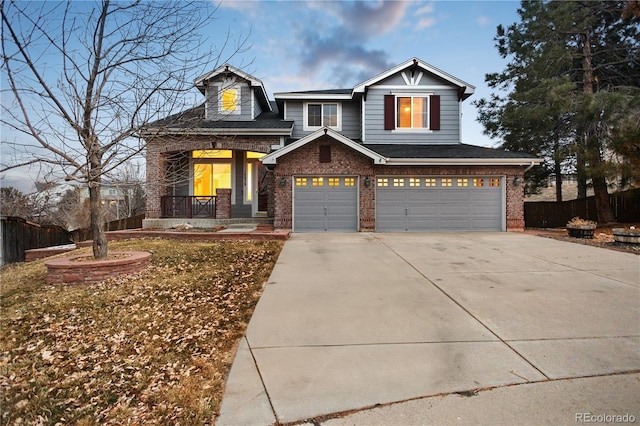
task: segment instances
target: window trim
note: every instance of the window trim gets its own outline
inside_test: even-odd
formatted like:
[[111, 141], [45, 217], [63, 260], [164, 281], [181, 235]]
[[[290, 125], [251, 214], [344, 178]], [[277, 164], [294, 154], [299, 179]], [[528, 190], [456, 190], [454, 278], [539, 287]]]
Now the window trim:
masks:
[[[308, 123], [308, 106], [311, 105], [337, 105], [337, 126], [327, 126], [331, 129], [337, 131], [342, 131], [342, 102], [309, 101], [303, 103], [303, 131], [314, 131], [326, 127], [321, 125], [319, 126], [310, 126]], [[323, 111], [323, 108], [320, 109]]]
[[[426, 134], [441, 130], [441, 96], [431, 91], [425, 92], [415, 92], [393, 91], [384, 96], [384, 130], [394, 133], [403, 133]], [[398, 127], [398, 102], [400, 97], [405, 98], [425, 98], [427, 103], [427, 121], [428, 127], [418, 128]]]
[[[217, 88], [217, 94], [218, 114], [223, 115], [242, 115], [242, 92], [240, 84], [235, 83], [233, 84], [216, 86]], [[234, 111], [225, 110], [223, 107], [223, 93], [227, 90], [236, 90], [236, 107]]]

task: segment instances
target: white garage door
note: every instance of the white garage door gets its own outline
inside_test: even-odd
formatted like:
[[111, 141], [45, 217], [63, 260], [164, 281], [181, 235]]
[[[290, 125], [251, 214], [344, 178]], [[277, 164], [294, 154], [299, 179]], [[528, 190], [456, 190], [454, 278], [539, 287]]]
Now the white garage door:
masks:
[[503, 230], [503, 183], [501, 177], [389, 177], [376, 178], [376, 231], [401, 232], [405, 231], [464, 230]]
[[349, 176], [313, 176], [311, 177], [295, 177], [293, 191], [293, 232], [317, 232], [321, 231], [344, 232], [358, 231], [358, 201], [357, 178]]

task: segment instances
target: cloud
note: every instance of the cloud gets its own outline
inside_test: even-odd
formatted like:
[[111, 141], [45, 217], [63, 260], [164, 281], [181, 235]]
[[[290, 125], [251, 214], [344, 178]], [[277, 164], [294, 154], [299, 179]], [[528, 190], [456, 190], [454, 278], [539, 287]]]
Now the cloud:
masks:
[[486, 27], [490, 22], [490, 18], [486, 16], [481, 15], [476, 18], [476, 21], [480, 27]]
[[426, 17], [420, 19], [416, 27], [416, 29], [420, 30], [422, 29], [429, 28], [433, 27], [436, 23], [436, 19], [432, 17]]
[[416, 30], [420, 30], [428, 28], [435, 26], [437, 22], [435, 16], [429, 16], [434, 12], [435, 8], [434, 3], [428, 3], [421, 7], [415, 12], [414, 16], [419, 18], [418, 23], [416, 26]]

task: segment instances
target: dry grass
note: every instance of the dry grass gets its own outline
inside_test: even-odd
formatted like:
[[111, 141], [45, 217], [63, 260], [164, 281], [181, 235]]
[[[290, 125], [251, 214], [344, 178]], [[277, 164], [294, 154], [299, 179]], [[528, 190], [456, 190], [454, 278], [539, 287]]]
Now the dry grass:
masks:
[[46, 424], [67, 423], [87, 425], [102, 424], [211, 424], [218, 411], [236, 341], [243, 335], [248, 321], [282, 247], [282, 242], [182, 242], [156, 239], [110, 242], [110, 249], [151, 251], [152, 267], [139, 274], [99, 284], [72, 286], [53, 286], [45, 284], [44, 260], [8, 267], [1, 271], [0, 309], [0, 377], [2, 424]]

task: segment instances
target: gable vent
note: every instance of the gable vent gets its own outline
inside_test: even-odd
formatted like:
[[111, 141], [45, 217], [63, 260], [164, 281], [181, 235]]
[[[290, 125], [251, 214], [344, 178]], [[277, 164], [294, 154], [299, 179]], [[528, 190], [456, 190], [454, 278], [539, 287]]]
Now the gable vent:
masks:
[[329, 145], [320, 145], [319, 148], [319, 163], [330, 163], [331, 161], [331, 146]]

